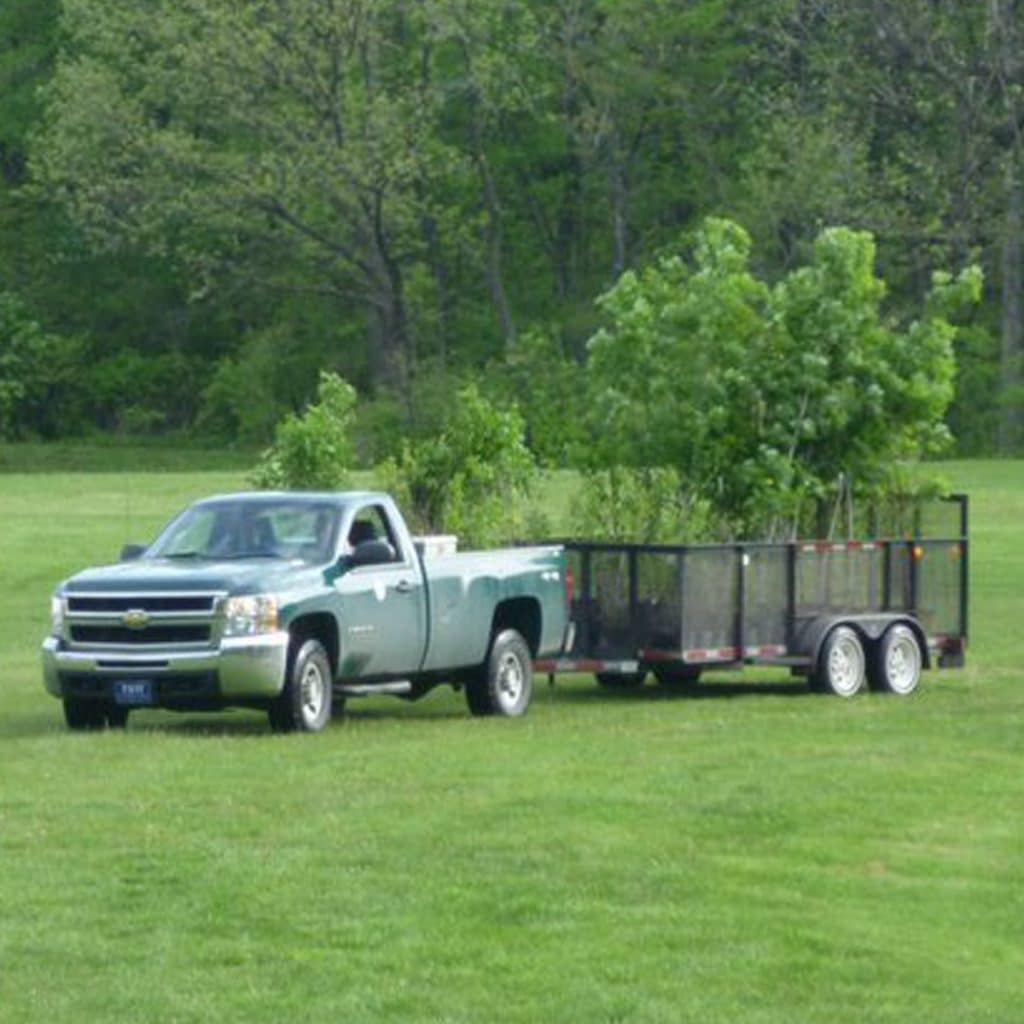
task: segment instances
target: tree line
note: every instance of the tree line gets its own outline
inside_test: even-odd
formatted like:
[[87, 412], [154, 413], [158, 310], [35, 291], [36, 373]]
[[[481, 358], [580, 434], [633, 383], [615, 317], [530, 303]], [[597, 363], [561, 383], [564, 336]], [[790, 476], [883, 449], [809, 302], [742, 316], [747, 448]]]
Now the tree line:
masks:
[[[493, 0], [253, 0], [241, 5], [219, 0], [8, 0], [0, 13], [0, 434], [55, 437], [91, 430], [195, 434], [228, 442], [264, 443], [280, 419], [313, 396], [321, 369], [335, 370], [356, 387], [361, 404], [358, 446], [366, 460], [400, 455], [400, 439], [436, 430], [456, 389], [473, 380], [493, 399], [518, 402], [531, 449], [549, 463], [569, 460], [593, 395], [583, 378], [589, 342], [614, 328], [616, 283], [693, 242], [709, 214], [729, 217], [749, 231], [749, 269], [768, 290], [815, 261], [824, 228], [841, 224], [873, 236], [881, 319], [906, 325], [929, 301], [935, 268], [983, 267], [983, 299], [958, 325], [946, 422], [961, 452], [1019, 452], [1024, 440], [1024, 251], [1024, 13], [1018, 0], [859, 0]], [[902, 373], [914, 375], [913, 350], [900, 354]], [[802, 375], [796, 355], [777, 372]]]

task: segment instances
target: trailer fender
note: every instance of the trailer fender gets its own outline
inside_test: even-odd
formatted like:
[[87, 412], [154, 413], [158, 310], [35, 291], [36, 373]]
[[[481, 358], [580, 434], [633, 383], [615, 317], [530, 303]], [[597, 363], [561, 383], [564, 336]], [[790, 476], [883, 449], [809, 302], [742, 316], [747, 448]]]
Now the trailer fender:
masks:
[[856, 630], [867, 647], [871, 647], [878, 642], [888, 628], [896, 624], [905, 625], [915, 633], [922, 655], [922, 667], [926, 669], [931, 667], [927, 641], [922, 628], [914, 616], [903, 613], [879, 613], [862, 615], [828, 615], [816, 617], [808, 621], [797, 637], [797, 650], [808, 657], [811, 666], [817, 665], [826, 638], [833, 629], [841, 625], [848, 626]]

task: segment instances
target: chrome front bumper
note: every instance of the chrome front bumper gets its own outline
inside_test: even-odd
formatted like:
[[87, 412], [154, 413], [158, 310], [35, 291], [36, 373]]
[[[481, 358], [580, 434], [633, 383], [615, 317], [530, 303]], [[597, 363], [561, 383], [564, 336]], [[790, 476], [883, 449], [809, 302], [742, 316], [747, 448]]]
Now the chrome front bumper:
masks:
[[162, 676], [196, 674], [216, 674], [218, 695], [226, 700], [272, 697], [281, 692], [284, 681], [290, 637], [286, 630], [268, 634], [220, 639], [218, 647], [186, 650], [148, 649], [144, 652], [114, 648], [84, 650], [67, 648], [60, 639], [50, 636], [44, 640], [41, 650], [45, 688], [54, 696], [63, 697], [62, 673], [94, 676], [97, 680], [144, 676], [158, 681]]

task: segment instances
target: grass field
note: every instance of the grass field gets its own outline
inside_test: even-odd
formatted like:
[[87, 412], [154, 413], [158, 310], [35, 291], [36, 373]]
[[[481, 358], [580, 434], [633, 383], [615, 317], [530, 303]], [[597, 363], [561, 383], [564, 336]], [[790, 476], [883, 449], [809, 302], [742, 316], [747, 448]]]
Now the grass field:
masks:
[[471, 720], [460, 699], [445, 689], [414, 705], [381, 699], [355, 704], [321, 736], [271, 736], [262, 716], [240, 711], [216, 716], [138, 713], [124, 733], [70, 735], [40, 681], [36, 654], [53, 584], [78, 567], [113, 557], [123, 541], [143, 539], [191, 497], [240, 485], [238, 469], [194, 474], [0, 474], [0, 1021], [389, 1021], [1016, 1022], [1024, 1015], [1024, 654], [1024, 462], [949, 463], [950, 482], [972, 494], [972, 637], [967, 670], [928, 674], [919, 693], [906, 701], [868, 694], [850, 702], [811, 695], [785, 677], [719, 676], [692, 698], [657, 693], [608, 695], [583, 677], [540, 687], [526, 720]]

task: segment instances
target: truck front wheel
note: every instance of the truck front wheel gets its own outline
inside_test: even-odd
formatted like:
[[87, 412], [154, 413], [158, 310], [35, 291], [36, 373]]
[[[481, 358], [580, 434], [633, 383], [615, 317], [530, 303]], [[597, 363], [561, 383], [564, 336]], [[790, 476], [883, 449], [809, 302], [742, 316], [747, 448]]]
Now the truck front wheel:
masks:
[[97, 702], [83, 701], [65, 697], [63, 701], [63, 708], [66, 723], [69, 729], [76, 731], [103, 729], [106, 725], [105, 706]]
[[465, 692], [470, 712], [477, 716], [496, 715], [515, 718], [526, 713], [532, 694], [532, 657], [528, 646], [522, 636], [514, 629], [505, 629], [494, 637], [486, 662], [467, 683]]
[[290, 658], [285, 684], [280, 695], [269, 705], [268, 714], [271, 727], [277, 732], [320, 732], [331, 718], [332, 696], [332, 677], [329, 658], [322, 644], [314, 639], [305, 639]]

